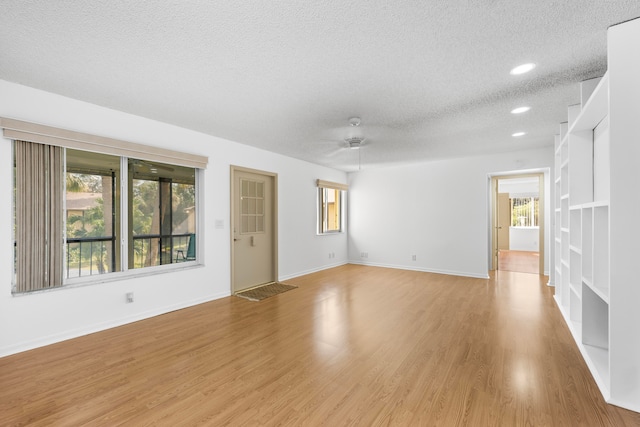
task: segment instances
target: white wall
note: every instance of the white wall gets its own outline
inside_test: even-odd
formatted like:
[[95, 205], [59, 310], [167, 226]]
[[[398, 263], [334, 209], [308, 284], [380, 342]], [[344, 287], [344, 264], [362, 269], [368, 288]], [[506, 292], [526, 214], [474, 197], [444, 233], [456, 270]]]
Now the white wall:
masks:
[[[489, 253], [489, 175], [552, 167], [553, 159], [553, 148], [551, 144], [548, 148], [428, 162], [406, 166], [395, 166], [349, 173], [349, 262], [445, 273], [484, 278], [488, 277]], [[545, 206], [546, 221], [545, 256], [545, 271], [548, 271], [549, 247], [549, 202]], [[544, 176], [548, 188], [549, 173]], [[363, 252], [368, 253], [368, 258], [360, 257]], [[412, 255], [416, 255], [416, 261], [412, 261]]]
[[539, 192], [539, 181], [537, 177], [529, 177], [525, 178], [510, 178], [500, 179], [498, 183], [498, 193], [509, 193], [511, 198], [518, 197], [523, 197], [522, 194], [525, 194], [530, 197], [533, 196], [538, 196]]
[[[204, 266], [163, 274], [17, 296], [11, 294], [13, 248], [12, 227], [12, 166], [10, 141], [0, 137], [0, 194], [3, 202], [0, 207], [0, 286], [0, 356], [17, 352], [230, 295], [230, 164], [278, 173], [279, 183], [279, 277], [283, 279], [345, 263], [347, 259], [347, 235], [316, 236], [316, 179], [347, 183], [346, 173], [286, 157], [207, 135], [18, 85], [0, 80], [0, 116], [18, 119], [103, 136], [209, 156], [209, 162], [204, 178], [204, 205], [206, 220], [204, 231]], [[125, 292], [135, 292], [135, 303], [125, 304]], [[224, 220], [224, 229], [216, 229], [211, 225], [214, 219]], [[335, 252], [335, 258], [329, 258], [329, 252]]]
[[539, 252], [539, 227], [509, 227], [509, 248], [510, 250]]

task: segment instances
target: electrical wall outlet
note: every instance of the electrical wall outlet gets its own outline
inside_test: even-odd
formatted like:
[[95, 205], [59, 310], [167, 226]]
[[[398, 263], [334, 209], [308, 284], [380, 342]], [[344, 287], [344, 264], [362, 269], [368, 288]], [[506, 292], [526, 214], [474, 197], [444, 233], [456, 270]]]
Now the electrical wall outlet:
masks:
[[127, 303], [131, 303], [134, 302], [134, 293], [132, 292], [128, 292], [126, 295], [126, 301]]
[[415, 255], [416, 254], [412, 255], [412, 261], [416, 261], [417, 260], [417, 256]]

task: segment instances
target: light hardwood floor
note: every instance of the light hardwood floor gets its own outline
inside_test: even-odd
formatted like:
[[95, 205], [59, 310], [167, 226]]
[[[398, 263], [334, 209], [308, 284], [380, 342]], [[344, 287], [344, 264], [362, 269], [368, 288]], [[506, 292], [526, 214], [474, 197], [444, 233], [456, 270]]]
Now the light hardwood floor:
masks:
[[546, 286], [545, 276], [500, 271], [487, 280], [363, 266], [348, 265], [287, 281], [299, 288], [259, 302], [230, 297], [54, 345], [0, 359], [0, 425], [168, 425], [278, 425], [525, 426], [640, 426], [640, 414], [605, 404], [552, 298], [553, 289]]
[[500, 250], [498, 253], [498, 269], [502, 271], [508, 271], [528, 273], [539, 274], [539, 253], [535, 252], [511, 250]]

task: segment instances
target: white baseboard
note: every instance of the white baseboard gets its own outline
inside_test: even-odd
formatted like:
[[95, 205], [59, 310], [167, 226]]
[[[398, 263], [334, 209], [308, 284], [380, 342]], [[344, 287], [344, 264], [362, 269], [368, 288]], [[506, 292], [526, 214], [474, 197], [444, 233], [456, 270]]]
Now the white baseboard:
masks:
[[350, 260], [349, 263], [352, 264], [380, 267], [416, 271], [425, 272], [448, 275], [466, 277], [476, 278], [483, 279], [489, 279], [488, 274], [482, 274], [456, 271], [448, 270], [432, 269], [419, 267], [415, 267], [404, 265], [398, 265], [382, 263], [367, 262]]
[[225, 297], [230, 296], [230, 292], [223, 292], [206, 297], [167, 306], [139, 313], [133, 315], [85, 326], [78, 328], [44, 336], [37, 339], [25, 341], [0, 348], [0, 357], [3, 357], [60, 342], [109, 329], [175, 311], [208, 302]]
[[278, 281], [283, 281], [309, 274], [337, 267], [350, 263], [346, 261], [341, 261], [336, 263], [327, 265], [320, 267], [302, 271], [286, 275], [280, 275]]

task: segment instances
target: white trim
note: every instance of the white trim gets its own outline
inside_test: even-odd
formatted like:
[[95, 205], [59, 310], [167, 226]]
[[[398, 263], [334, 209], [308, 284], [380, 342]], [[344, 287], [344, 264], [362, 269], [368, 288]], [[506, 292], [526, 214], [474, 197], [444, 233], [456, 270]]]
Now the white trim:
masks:
[[278, 281], [283, 281], [292, 279], [306, 275], [338, 267], [349, 264], [351, 263], [347, 261], [342, 261], [335, 263], [316, 268], [311, 269], [290, 274], [278, 277]]
[[448, 270], [432, 269], [428, 268], [412, 267], [404, 265], [398, 265], [382, 263], [369, 262], [355, 261], [351, 260], [347, 263], [352, 264], [379, 267], [415, 271], [447, 275], [452, 276], [467, 277], [481, 279], [490, 279], [489, 275], [484, 275], [475, 273], [454, 271]]
[[110, 321], [102, 322], [58, 333], [51, 334], [37, 339], [24, 341], [19, 343], [3, 347], [0, 347], [0, 357], [3, 357], [37, 348], [94, 333], [164, 314], [174, 311], [194, 306], [230, 296], [228, 291], [219, 293], [177, 304], [156, 308], [130, 316], [126, 316]]

